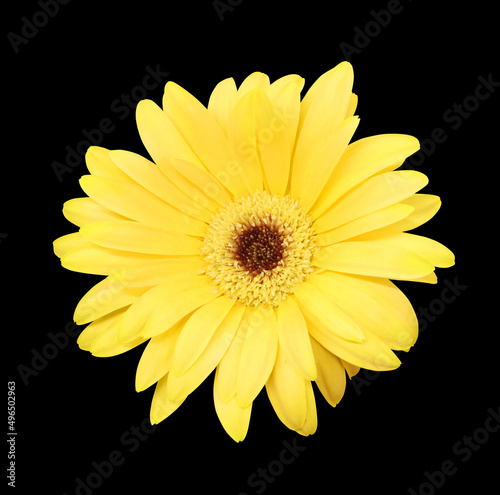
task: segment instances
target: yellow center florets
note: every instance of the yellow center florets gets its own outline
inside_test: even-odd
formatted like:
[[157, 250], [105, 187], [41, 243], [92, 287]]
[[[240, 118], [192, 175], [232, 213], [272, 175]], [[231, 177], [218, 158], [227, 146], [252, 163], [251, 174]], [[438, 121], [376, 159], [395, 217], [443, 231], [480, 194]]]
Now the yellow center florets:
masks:
[[314, 239], [315, 235], [310, 218], [297, 202], [288, 197], [273, 196], [266, 192], [257, 192], [252, 195], [239, 198], [214, 215], [209, 225], [202, 252], [206, 264], [206, 272], [212, 279], [215, 285], [230, 298], [238, 300], [247, 306], [277, 306], [314, 270], [312, 261], [317, 248]]

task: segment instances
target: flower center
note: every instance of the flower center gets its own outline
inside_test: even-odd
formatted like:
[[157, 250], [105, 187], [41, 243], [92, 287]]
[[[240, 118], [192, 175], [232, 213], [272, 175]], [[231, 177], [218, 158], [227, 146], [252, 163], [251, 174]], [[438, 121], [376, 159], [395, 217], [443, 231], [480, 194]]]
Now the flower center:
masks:
[[288, 197], [273, 196], [266, 192], [257, 192], [249, 196], [239, 198], [225, 207], [213, 216], [209, 225], [202, 252], [206, 265], [206, 272], [211, 278], [216, 286], [229, 297], [250, 306], [277, 306], [314, 270], [312, 261], [317, 248], [314, 239], [315, 235], [310, 218], [297, 202]]

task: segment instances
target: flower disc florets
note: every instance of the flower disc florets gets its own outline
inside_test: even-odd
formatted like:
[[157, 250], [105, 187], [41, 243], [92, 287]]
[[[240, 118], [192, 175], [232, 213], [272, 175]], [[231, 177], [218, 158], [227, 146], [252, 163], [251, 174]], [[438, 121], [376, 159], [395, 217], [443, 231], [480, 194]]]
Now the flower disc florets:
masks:
[[278, 306], [313, 269], [312, 261], [316, 250], [315, 235], [310, 218], [297, 202], [288, 197], [273, 196], [266, 192], [258, 192], [248, 196], [239, 198], [214, 215], [209, 225], [202, 252], [207, 265], [206, 272], [212, 279], [215, 285], [231, 299], [236, 299], [248, 306]]

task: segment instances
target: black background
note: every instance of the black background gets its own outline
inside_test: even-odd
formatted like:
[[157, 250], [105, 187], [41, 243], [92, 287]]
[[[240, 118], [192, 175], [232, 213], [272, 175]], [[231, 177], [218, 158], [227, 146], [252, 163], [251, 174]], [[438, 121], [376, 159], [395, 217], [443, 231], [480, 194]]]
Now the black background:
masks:
[[[410, 488], [422, 494], [491, 491], [496, 475], [492, 460], [498, 460], [498, 433], [494, 433], [469, 456], [463, 449], [463, 436], [476, 433], [499, 404], [497, 335], [498, 247], [494, 231], [498, 223], [497, 193], [492, 189], [498, 166], [497, 135], [498, 88], [481, 101], [473, 96], [481, 76], [500, 82], [500, 72], [494, 62], [494, 13], [489, 3], [427, 2], [410, 0], [342, 3], [232, 0], [233, 7], [218, 14], [212, 2], [80, 2], [72, 0], [44, 20], [41, 5], [35, 1], [11, 2], [3, 33], [7, 52], [3, 101], [7, 107], [2, 184], [3, 206], [0, 250], [3, 266], [3, 330], [7, 337], [8, 381], [16, 381], [16, 489], [18, 493], [111, 494], [126, 490], [138, 493], [197, 493], [209, 491], [222, 494], [287, 493], [363, 493], [408, 494]], [[354, 66], [361, 122], [355, 138], [387, 132], [408, 133], [429, 144], [415, 167], [431, 178], [424, 192], [441, 195], [444, 205], [436, 217], [418, 232], [443, 242], [456, 253], [456, 267], [438, 271], [438, 285], [400, 284], [421, 317], [421, 336], [398, 370], [380, 375], [361, 372], [358, 380], [348, 384], [344, 398], [334, 410], [317, 394], [319, 426], [314, 436], [304, 438], [280, 424], [263, 392], [255, 402], [248, 436], [241, 445], [232, 441], [219, 424], [212, 402], [212, 375], [178, 410], [153, 431], [147, 422], [153, 388], [139, 394], [134, 391], [134, 373], [143, 347], [114, 358], [100, 359], [78, 349], [75, 336], [61, 337], [70, 324], [77, 301], [101, 278], [65, 271], [52, 251], [52, 240], [75, 229], [61, 214], [63, 201], [83, 195], [77, 181], [86, 171], [83, 162], [58, 179], [51, 164], [65, 161], [66, 146], [75, 148], [103, 118], [110, 118], [115, 129], [102, 137], [102, 146], [146, 153], [138, 137], [132, 110], [125, 119], [112, 103], [142, 84], [148, 66], [169, 74], [146, 97], [160, 103], [166, 80], [175, 81], [205, 103], [217, 82], [232, 75], [238, 84], [256, 69], [274, 78], [294, 72], [306, 78], [304, 93], [317, 77], [348, 57]], [[447, 460], [457, 468], [438, 488], [421, 484]], [[22, 36], [23, 24], [35, 18], [41, 26], [14, 49], [11, 32]], [[95, 465], [107, 460], [119, 450], [121, 463], [99, 480]], [[278, 464], [285, 441], [302, 449], [292, 464]], [[383, 28], [373, 22], [374, 13], [398, 5], [397, 12]], [[460, 286], [454, 301], [442, 297], [446, 282]], [[437, 127], [446, 138], [432, 147], [429, 140]], [[77, 490], [78, 478], [100, 486]], [[59, 335], [61, 349], [53, 350], [50, 335]], [[457, 114], [465, 99], [471, 112]], [[348, 55], [344, 42], [356, 50]], [[32, 361], [43, 352], [50, 357]], [[269, 468], [278, 475], [261, 474]], [[21, 376], [30, 367], [34, 374]], [[370, 33], [363, 42], [361, 31]]]

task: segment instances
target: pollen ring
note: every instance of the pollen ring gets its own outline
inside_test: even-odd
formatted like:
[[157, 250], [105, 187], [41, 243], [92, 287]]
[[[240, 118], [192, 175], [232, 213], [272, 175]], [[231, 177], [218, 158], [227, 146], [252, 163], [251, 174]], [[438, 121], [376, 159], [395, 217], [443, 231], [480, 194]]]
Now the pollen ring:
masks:
[[312, 261], [317, 248], [311, 220], [299, 203], [288, 197], [273, 196], [267, 192], [259, 192], [240, 198], [226, 206], [213, 216], [209, 225], [202, 250], [203, 257], [206, 263], [206, 272], [216, 286], [230, 298], [237, 300], [248, 306], [277, 306], [314, 270]]

